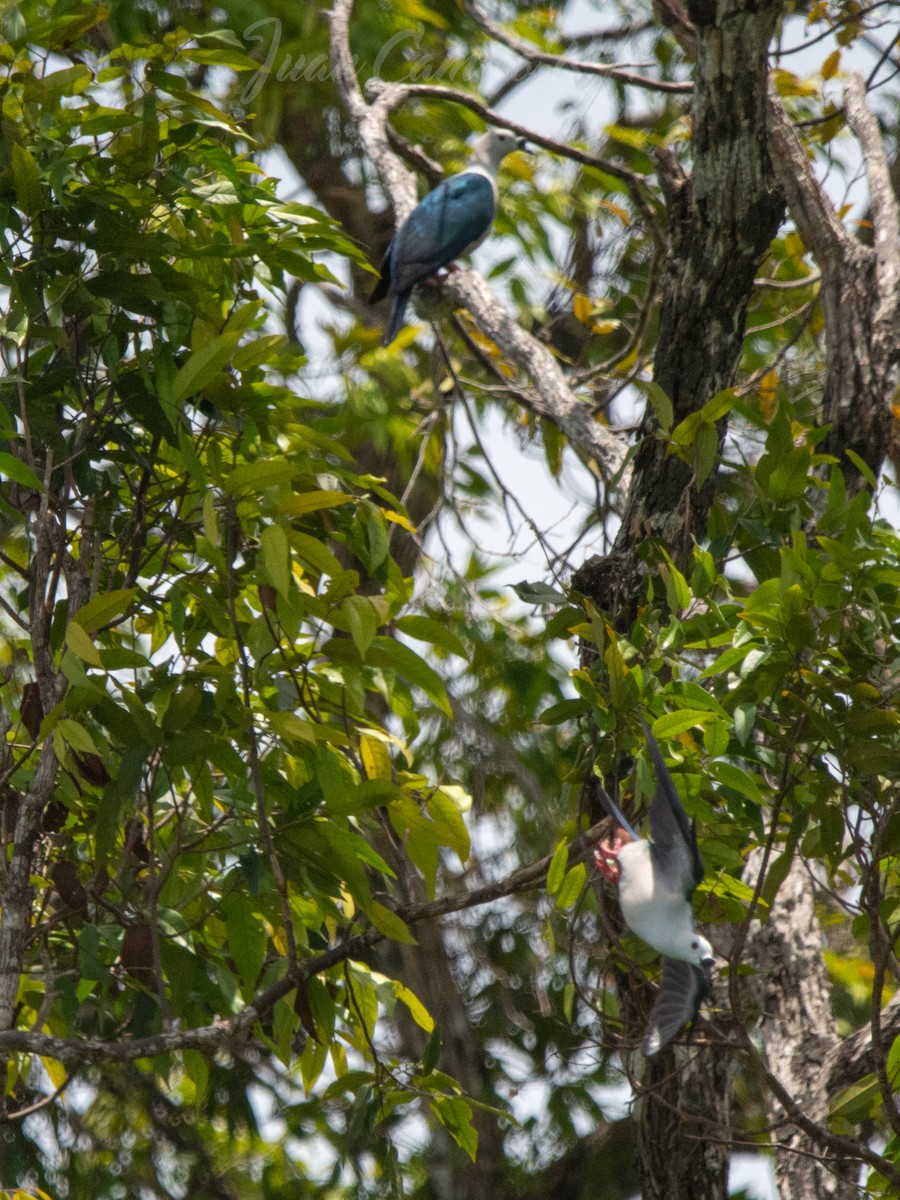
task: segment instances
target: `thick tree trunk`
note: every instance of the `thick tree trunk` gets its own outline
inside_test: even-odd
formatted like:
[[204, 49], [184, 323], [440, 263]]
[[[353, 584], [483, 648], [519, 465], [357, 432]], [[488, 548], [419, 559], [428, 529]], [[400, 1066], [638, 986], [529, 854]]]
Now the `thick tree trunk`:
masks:
[[[809, 871], [796, 858], [764, 923], [755, 922], [747, 944], [746, 959], [754, 964], [758, 1004], [763, 1016], [763, 1038], [768, 1066], [807, 1118], [826, 1128], [832, 1091], [830, 1073], [822, 1067], [837, 1054], [841, 1043], [831, 1006], [829, 982], [822, 956], [824, 941], [815, 906], [814, 885]], [[832, 1157], [795, 1125], [789, 1124], [777, 1135], [776, 1176], [780, 1195], [787, 1200], [854, 1200], [860, 1194], [856, 1185], [860, 1163]], [[769, 1091], [770, 1119], [777, 1128], [786, 1116]], [[762, 850], [754, 851], [747, 864], [750, 879], [759, 874]]]
[[[686, 179], [671, 156], [661, 158], [660, 173], [669, 204], [672, 245], [662, 302], [654, 378], [670, 398], [676, 425], [733, 382], [742, 347], [746, 312], [758, 263], [775, 235], [784, 213], [784, 200], [775, 183], [767, 147], [766, 112], [767, 49], [781, 5], [777, 2], [756, 4], [741, 0], [696, 1], [688, 6], [697, 34], [691, 177]], [[690, 552], [692, 537], [702, 538], [713, 488], [712, 476], [696, 488], [694, 467], [669, 454], [667, 442], [657, 437], [657, 419], [648, 405], [640, 433], [641, 440], [625, 517], [617, 541], [617, 552], [628, 551], [647, 536], [658, 538], [676, 558]]]
[[677, 1196], [694, 1200], [719, 1200], [728, 1195], [729, 1153], [727, 1143], [730, 1122], [729, 1101], [734, 1062], [730, 1056], [692, 1047], [678, 1049], [648, 1061], [642, 1085], [645, 1090], [638, 1107], [638, 1131], [642, 1200], [671, 1200]]
[[[733, 382], [742, 348], [746, 312], [758, 263], [776, 233], [784, 212], [784, 201], [775, 184], [767, 148], [766, 111], [767, 49], [781, 5], [777, 2], [756, 4], [743, 0], [696, 1], [688, 7], [696, 32], [696, 63], [693, 120], [693, 174], [687, 179], [671, 155], [660, 156], [660, 174], [670, 211], [671, 254], [664, 286], [654, 378], [671, 400], [676, 425]], [[727, 1197], [730, 1063], [727, 1055], [696, 1048], [671, 1050], [648, 1064], [641, 1097], [638, 1145], [644, 1200], [723, 1200]], [[698, 485], [694, 466], [669, 454], [667, 441], [657, 438], [657, 419], [648, 405], [625, 515], [612, 556], [586, 564], [575, 579], [577, 585], [626, 628], [638, 593], [643, 565], [635, 550], [648, 536], [660, 541], [677, 560], [689, 556], [694, 538], [702, 539], [712, 495], [712, 477]], [[628, 1024], [628, 996], [622, 998]]]

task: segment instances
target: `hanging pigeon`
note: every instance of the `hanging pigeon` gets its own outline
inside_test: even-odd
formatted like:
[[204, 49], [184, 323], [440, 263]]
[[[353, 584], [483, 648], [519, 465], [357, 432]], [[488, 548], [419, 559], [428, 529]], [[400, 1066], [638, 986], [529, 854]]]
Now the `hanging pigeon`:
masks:
[[392, 239], [381, 264], [381, 277], [370, 298], [373, 303], [387, 296], [391, 301], [388, 324], [383, 340], [384, 346], [392, 342], [404, 324], [405, 310], [415, 285], [479, 245], [489, 233], [495, 215], [498, 196], [496, 178], [500, 163], [512, 150], [525, 148], [525, 140], [505, 130], [491, 130], [474, 142], [469, 164], [465, 170], [443, 181], [419, 203]]
[[641, 1046], [646, 1057], [663, 1050], [685, 1024], [693, 1023], [702, 1000], [710, 993], [714, 955], [711, 945], [695, 928], [690, 897], [705, 874], [693, 822], [689, 822], [657, 744], [642, 717], [643, 727], [658, 781], [650, 808], [651, 841], [640, 839], [608, 794], [600, 787], [600, 797], [617, 824], [612, 840], [601, 842], [595, 856], [596, 866], [606, 879], [618, 883], [621, 910], [627, 926], [662, 955], [662, 969], [658, 995]]

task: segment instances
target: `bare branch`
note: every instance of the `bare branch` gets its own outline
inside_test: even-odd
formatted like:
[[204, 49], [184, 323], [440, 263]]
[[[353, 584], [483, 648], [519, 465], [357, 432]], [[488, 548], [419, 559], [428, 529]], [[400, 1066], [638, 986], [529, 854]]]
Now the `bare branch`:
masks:
[[847, 253], [852, 253], [854, 242], [836, 215], [833, 206], [816, 177], [805, 149], [786, 114], [780, 99], [770, 80], [768, 98], [768, 121], [773, 150], [773, 163], [778, 181], [786, 196], [791, 215], [806, 246], [823, 267], [826, 261], [833, 259], [840, 249]]
[[768, 101], [768, 119], [776, 174], [801, 237], [821, 268], [822, 283], [820, 295], [825, 321], [827, 353], [822, 419], [832, 427], [825, 447], [843, 459], [845, 449], [852, 449], [877, 473], [890, 446], [890, 406], [893, 387], [893, 368], [900, 357], [900, 253], [897, 242], [900, 219], [876, 122], [865, 107], [863, 81], [854, 75], [848, 83], [846, 98], [848, 118], [863, 147], [877, 247], [874, 251], [853, 238], [838, 218], [830, 200], [815, 175], [805, 149], [770, 83]]
[[891, 326], [896, 323], [900, 296], [900, 212], [890, 177], [890, 172], [876, 120], [866, 107], [864, 83], [856, 72], [850, 74], [845, 93], [845, 102], [848, 121], [862, 145], [869, 190], [871, 215], [874, 228], [874, 247], [876, 259], [876, 277], [879, 302], [874, 318], [877, 334], [880, 323]]
[[647, 183], [643, 176], [613, 161], [580, 149], [564, 141], [557, 140], [511, 120], [464, 90], [436, 84], [411, 84], [387, 83], [381, 80], [370, 80], [367, 86], [367, 94], [377, 96], [385, 113], [389, 113], [410, 99], [421, 97], [446, 101], [464, 106], [492, 125], [507, 129], [530, 142], [560, 156], [607, 173], [626, 182], [637, 205], [648, 219], [652, 216], [645, 193]]
[[669, 82], [638, 74], [631, 68], [636, 64], [615, 63], [607, 64], [575, 59], [541, 51], [512, 36], [483, 12], [474, 0], [468, 0], [466, 7], [470, 15], [490, 37], [529, 62], [574, 72], [612, 78], [637, 87], [664, 92], [690, 94], [694, 86], [689, 82]]

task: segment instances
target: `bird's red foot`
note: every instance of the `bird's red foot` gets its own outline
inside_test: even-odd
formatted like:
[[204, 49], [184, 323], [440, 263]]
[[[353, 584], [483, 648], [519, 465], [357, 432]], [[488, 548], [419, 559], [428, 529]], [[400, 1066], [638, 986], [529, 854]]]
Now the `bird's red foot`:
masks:
[[620, 869], [617, 859], [622, 844], [617, 837], [612, 841], [607, 840], [600, 843], [595, 852], [594, 859], [597, 869], [604, 878], [611, 883], [618, 884], [620, 876]]

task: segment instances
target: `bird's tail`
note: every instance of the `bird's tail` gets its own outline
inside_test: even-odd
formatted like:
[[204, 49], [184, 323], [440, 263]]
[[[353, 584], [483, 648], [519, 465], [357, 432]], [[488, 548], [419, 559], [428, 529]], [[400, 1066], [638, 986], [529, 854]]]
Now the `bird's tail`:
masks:
[[398, 334], [405, 322], [405, 311], [411, 295], [410, 291], [395, 294], [392, 298], [388, 323], [383, 340], [383, 345], [388, 346]]

